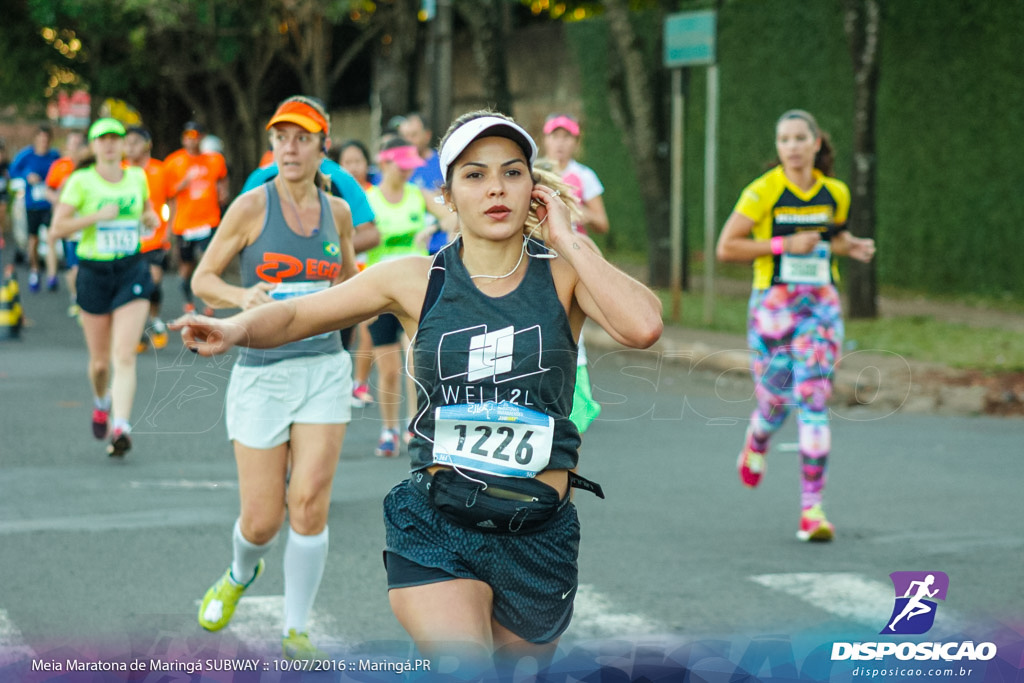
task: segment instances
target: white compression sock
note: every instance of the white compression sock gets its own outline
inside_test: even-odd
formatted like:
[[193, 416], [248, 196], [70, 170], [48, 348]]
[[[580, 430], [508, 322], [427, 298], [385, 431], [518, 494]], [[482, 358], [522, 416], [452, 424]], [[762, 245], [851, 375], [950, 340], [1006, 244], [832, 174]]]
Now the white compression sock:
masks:
[[252, 580], [259, 561], [275, 542], [276, 536], [263, 545], [256, 545], [247, 540], [242, 534], [240, 526], [240, 518], [235, 523], [232, 537], [233, 543], [233, 561], [231, 567], [232, 578], [240, 584], [245, 584]]
[[310, 536], [302, 535], [290, 528], [284, 554], [284, 577], [285, 619], [283, 636], [287, 636], [289, 629], [295, 629], [296, 633], [306, 632], [306, 624], [324, 572], [328, 551], [329, 532], [326, 527], [318, 534]]

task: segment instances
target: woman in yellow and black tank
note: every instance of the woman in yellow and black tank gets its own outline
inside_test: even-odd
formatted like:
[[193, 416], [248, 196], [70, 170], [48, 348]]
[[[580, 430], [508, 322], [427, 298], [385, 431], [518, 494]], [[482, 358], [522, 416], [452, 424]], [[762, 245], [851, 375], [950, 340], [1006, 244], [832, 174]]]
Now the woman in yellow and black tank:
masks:
[[827, 403], [832, 391], [831, 376], [840, 354], [844, 331], [833, 257], [847, 256], [866, 262], [874, 256], [874, 240], [853, 237], [846, 228], [851, 196], [845, 183], [833, 177], [833, 156], [830, 141], [809, 112], [794, 109], [783, 114], [776, 124], [775, 139], [778, 164], [746, 187], [722, 231], [716, 248], [719, 261], [754, 262], [754, 282], [748, 309], [748, 338], [757, 405], [751, 417], [737, 465], [741, 484], [754, 489], [762, 480], [770, 437], [781, 427], [793, 407], [797, 408], [801, 473], [801, 514], [797, 537], [805, 541], [831, 541], [835, 528], [825, 517], [821, 504], [831, 440]]

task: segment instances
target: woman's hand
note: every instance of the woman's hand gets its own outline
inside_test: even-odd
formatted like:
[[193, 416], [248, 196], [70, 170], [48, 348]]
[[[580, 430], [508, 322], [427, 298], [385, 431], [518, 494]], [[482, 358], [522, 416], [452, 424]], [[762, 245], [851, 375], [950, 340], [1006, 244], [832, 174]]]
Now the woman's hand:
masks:
[[116, 219], [120, 212], [119, 206], [116, 204], [106, 204], [97, 211], [94, 215], [96, 221], [103, 221]]
[[244, 327], [228, 319], [220, 319], [190, 314], [168, 323], [168, 328], [174, 331], [180, 330], [183, 343], [189, 350], [203, 356], [212, 356], [224, 353], [234, 346], [244, 338]]
[[244, 311], [274, 301], [267, 293], [275, 288], [277, 284], [265, 282], [260, 282], [246, 289], [245, 289], [240, 302], [240, 306]]
[[869, 238], [858, 238], [851, 236], [848, 238], [849, 244], [849, 254], [850, 258], [866, 263], [872, 260], [876, 250], [874, 240]]
[[560, 197], [560, 192], [541, 184], [536, 184], [533, 189], [531, 195], [532, 201], [537, 202], [535, 209], [541, 230], [540, 236], [546, 244], [557, 251], [560, 243], [564, 243], [567, 238], [571, 238], [575, 236], [572, 226], [571, 215], [569, 209]]
[[816, 231], [804, 231], [789, 235], [784, 238], [784, 252], [794, 254], [809, 254], [821, 240], [821, 235]]
[[143, 213], [141, 220], [142, 224], [151, 232], [160, 226], [160, 220], [157, 214], [151, 208]]

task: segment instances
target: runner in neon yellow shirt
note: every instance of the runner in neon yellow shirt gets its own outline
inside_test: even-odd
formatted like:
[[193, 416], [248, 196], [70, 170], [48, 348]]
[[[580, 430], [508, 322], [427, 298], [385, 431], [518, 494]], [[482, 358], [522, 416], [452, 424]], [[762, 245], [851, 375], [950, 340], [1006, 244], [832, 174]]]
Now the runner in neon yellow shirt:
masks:
[[146, 323], [149, 296], [153, 286], [147, 262], [139, 255], [140, 235], [158, 225], [159, 219], [151, 206], [145, 175], [140, 169], [122, 167], [125, 130], [121, 123], [113, 119], [99, 119], [89, 128], [88, 139], [93, 159], [71, 174], [63, 190], [53, 220], [52, 229], [57, 237], [67, 237], [81, 230], [82, 234], [76, 253], [79, 259], [79, 269], [76, 280], [77, 302], [81, 309], [81, 320], [89, 355], [88, 371], [94, 394], [92, 429], [94, 437], [101, 440], [110, 437], [107, 453], [120, 458], [131, 448], [129, 419], [136, 386], [136, 345]]

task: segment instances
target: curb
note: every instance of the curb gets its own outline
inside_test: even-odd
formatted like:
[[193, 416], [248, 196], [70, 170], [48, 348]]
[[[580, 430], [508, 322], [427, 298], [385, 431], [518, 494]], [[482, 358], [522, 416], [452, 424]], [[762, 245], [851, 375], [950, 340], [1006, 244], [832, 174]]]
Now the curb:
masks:
[[[833, 402], [850, 407], [861, 407], [890, 414], [900, 413], [974, 416], [986, 413], [992, 401], [987, 387], [969, 384], [967, 373], [940, 366], [911, 361], [897, 354], [881, 350], [854, 350], [845, 353], [833, 376]], [[635, 350], [622, 345], [589, 319], [583, 328], [588, 354], [592, 360], [601, 352], [616, 352], [659, 353], [665, 363], [682, 366], [690, 370], [703, 371], [749, 379], [749, 354], [743, 337], [667, 325], [660, 340], [647, 350]]]

